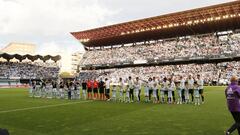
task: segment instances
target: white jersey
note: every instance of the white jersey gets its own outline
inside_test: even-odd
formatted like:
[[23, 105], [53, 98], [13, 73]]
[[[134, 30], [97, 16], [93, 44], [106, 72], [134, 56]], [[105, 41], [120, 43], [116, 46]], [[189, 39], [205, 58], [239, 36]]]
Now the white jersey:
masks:
[[124, 87], [124, 82], [123, 81], [119, 81], [119, 87], [120, 91], [123, 91]]
[[153, 81], [149, 81], [148, 83], [149, 89], [153, 89], [154, 87], [154, 82]]
[[116, 98], [116, 91], [117, 87], [115, 86], [113, 86], [112, 93], [112, 98]]
[[168, 90], [168, 98], [172, 98], [172, 92], [174, 91], [175, 87], [175, 83], [173, 82], [171, 82], [169, 87]]
[[185, 80], [183, 79], [181, 80], [180, 81], [180, 89], [185, 89]]
[[198, 79], [197, 81], [198, 87], [198, 89], [203, 89], [203, 87], [204, 83], [202, 79]]
[[194, 97], [199, 98], [200, 96], [199, 90], [198, 87], [195, 87], [194, 90]]
[[168, 91], [168, 98], [172, 98], [172, 91]]
[[175, 87], [175, 83], [172, 81], [170, 85], [168, 90], [170, 91], [174, 91]]
[[110, 89], [110, 80], [107, 80], [106, 83], [106, 89]]
[[153, 90], [153, 97], [156, 98], [157, 98], [157, 89], [155, 87]]
[[156, 80], [151, 81], [153, 82], [153, 89], [155, 90], [159, 89], [157, 88], [158, 84], [158, 81]]
[[189, 90], [187, 89], [185, 89], [184, 93], [186, 101], [187, 100], [189, 100]]
[[194, 79], [192, 78], [190, 79], [188, 79], [188, 89], [193, 89], [194, 87]]
[[128, 80], [128, 83], [129, 89], [133, 89], [134, 85], [133, 87], [134, 84], [132, 80]]
[[146, 94], [144, 95], [148, 97], [149, 95], [149, 88], [147, 87], [146, 86], [144, 90], [146, 91], [144, 93]]
[[49, 90], [51, 89], [51, 84], [49, 83], [46, 84], [46, 89]]
[[169, 81], [163, 81], [162, 86], [162, 90], [164, 91], [168, 90]]
[[134, 82], [134, 86], [136, 90], [140, 90], [141, 88], [141, 82], [139, 80]]

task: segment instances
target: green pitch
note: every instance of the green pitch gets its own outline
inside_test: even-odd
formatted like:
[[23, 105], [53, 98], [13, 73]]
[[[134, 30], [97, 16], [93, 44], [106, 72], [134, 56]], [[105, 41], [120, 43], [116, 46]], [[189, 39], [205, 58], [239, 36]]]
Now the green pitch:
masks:
[[46, 99], [28, 98], [28, 93], [26, 89], [0, 89], [0, 128], [6, 128], [10, 130], [11, 135], [223, 135], [224, 131], [234, 122], [230, 114], [227, 110], [224, 95], [224, 87], [207, 87], [205, 90], [206, 100], [205, 104], [200, 106], [188, 105], [169, 105], [138, 103], [129, 104], [97, 101], [73, 101], [53, 99], [48, 100]]

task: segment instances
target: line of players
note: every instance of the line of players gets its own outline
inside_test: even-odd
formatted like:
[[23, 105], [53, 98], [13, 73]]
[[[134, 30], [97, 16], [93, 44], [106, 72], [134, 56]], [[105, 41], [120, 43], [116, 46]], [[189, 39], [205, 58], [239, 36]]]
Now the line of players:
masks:
[[[87, 89], [88, 95], [88, 99], [95, 99], [104, 100], [111, 101], [109, 100], [116, 101], [125, 102], [129, 103], [134, 101], [139, 102], [141, 101], [141, 90], [143, 86], [144, 89], [145, 102], [162, 103], [167, 103], [171, 104], [175, 103], [179, 104], [186, 103], [195, 103], [195, 105], [199, 105], [204, 102], [203, 87], [204, 81], [198, 74], [195, 80], [191, 75], [185, 80], [181, 75], [178, 81], [173, 78], [174, 77], [164, 78], [161, 82], [154, 77], [147, 80], [142, 80], [137, 77], [134, 81], [131, 76], [124, 81], [121, 77], [116, 81], [112, 81], [106, 78], [104, 82], [101, 78], [99, 82], [95, 79], [93, 80], [89, 80], [85, 83], [86, 87], [82, 87]], [[110, 97], [110, 89], [112, 85], [111, 98]], [[175, 97], [175, 91], [178, 93]], [[92, 98], [92, 91], [94, 95]], [[160, 96], [158, 95], [160, 90]], [[100, 94], [100, 97], [97, 96]]]
[[[81, 86], [79, 81], [70, 81], [66, 82], [62, 81], [61, 82], [53, 80], [49, 80], [43, 81], [44, 80], [39, 80], [37, 81], [30, 81], [30, 85], [29, 94], [30, 97], [47, 98], [51, 98], [66, 99], [80, 99], [81, 97], [80, 92]], [[82, 93], [83, 99], [87, 99], [86, 94], [86, 90], [85, 92], [83, 91]]]
[[[141, 97], [142, 87], [144, 90], [145, 102], [162, 103], [168, 103], [170, 104], [175, 103], [179, 104], [186, 103], [195, 103], [195, 105], [199, 105], [204, 102], [203, 87], [204, 81], [198, 74], [195, 80], [191, 75], [185, 80], [182, 76], [177, 80], [172, 77], [168, 78], [164, 78], [161, 82], [154, 77], [147, 80], [142, 80], [137, 77], [134, 79], [131, 77], [125, 80], [119, 77], [119, 80], [113, 81], [106, 78], [104, 82], [101, 78], [98, 82], [96, 79], [92, 80], [82, 81], [82, 84], [78, 81], [73, 81], [65, 83], [62, 81], [58, 83], [55, 81], [39, 81], [31, 83], [30, 94], [31, 97], [56, 98], [65, 99], [63, 98], [72, 99], [78, 99], [101, 100], [126, 102], [129, 103], [134, 101], [139, 102], [141, 101]], [[178, 96], [174, 95], [176, 90], [177, 95]], [[79, 91], [82, 90], [82, 92]]]

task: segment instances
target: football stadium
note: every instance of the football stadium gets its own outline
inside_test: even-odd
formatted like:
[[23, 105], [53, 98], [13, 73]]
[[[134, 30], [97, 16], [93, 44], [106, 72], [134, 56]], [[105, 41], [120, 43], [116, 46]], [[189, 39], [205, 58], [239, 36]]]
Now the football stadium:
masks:
[[36, 46], [32, 44], [11, 43], [0, 51], [0, 135], [104, 135], [221, 135], [240, 134], [240, 85], [240, 39], [240, 0], [227, 2], [196, 8], [140, 19], [108, 25], [90, 29], [69, 31], [73, 41], [77, 41], [79, 46], [83, 46], [84, 52], [72, 54], [74, 63], [74, 72], [70, 73], [63, 72], [61, 68], [65, 65], [64, 58], [64, 52], [59, 54], [49, 53], [45, 55], [34, 53]]

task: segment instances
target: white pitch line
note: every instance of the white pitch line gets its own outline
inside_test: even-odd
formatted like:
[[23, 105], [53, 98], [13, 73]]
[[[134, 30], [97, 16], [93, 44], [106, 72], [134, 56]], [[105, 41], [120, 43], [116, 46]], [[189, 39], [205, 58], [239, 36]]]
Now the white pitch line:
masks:
[[29, 110], [39, 109], [46, 108], [57, 107], [62, 106], [75, 104], [79, 104], [88, 102], [92, 102], [90, 101], [84, 101], [80, 102], [76, 102], [66, 103], [60, 104], [50, 105], [42, 106], [32, 107], [26, 108], [14, 109], [10, 110], [0, 111], [0, 114], [12, 112], [22, 111]]

